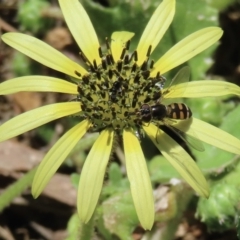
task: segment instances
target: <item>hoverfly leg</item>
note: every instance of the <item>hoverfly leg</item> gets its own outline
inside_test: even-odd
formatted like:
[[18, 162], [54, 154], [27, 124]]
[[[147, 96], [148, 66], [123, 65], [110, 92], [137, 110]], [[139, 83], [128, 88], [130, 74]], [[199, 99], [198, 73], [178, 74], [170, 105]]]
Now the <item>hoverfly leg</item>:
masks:
[[156, 143], [159, 144], [158, 139], [159, 127], [158, 125], [158, 129], [156, 133], [155, 140], [156, 138]]
[[142, 142], [140, 141], [144, 138], [144, 134], [140, 126], [141, 125], [138, 125], [134, 132], [135, 132], [135, 136], [137, 137], [140, 142]]

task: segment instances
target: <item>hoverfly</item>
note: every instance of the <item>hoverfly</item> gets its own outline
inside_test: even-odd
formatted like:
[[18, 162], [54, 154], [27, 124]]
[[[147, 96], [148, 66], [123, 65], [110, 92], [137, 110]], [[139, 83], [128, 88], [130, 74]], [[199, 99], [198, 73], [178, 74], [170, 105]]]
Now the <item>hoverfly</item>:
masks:
[[156, 121], [160, 128], [161, 125], [166, 127], [169, 129], [186, 142], [191, 146], [200, 151], [205, 150], [201, 142], [197, 140], [197, 137], [191, 137], [182, 131], [178, 129], [171, 124], [172, 123], [177, 120], [186, 120], [192, 117], [192, 113], [190, 108], [186, 104], [182, 103], [174, 103], [166, 105], [160, 103], [164, 100], [164, 96], [170, 92], [170, 91], [174, 91], [174, 86], [177, 84], [189, 81], [190, 71], [188, 67], [184, 67], [178, 72], [169, 85], [167, 89], [163, 90], [160, 100], [159, 98], [154, 105], [150, 105], [145, 103], [141, 106], [139, 113], [141, 118], [142, 123], [148, 123]]
[[144, 122], [148, 123], [152, 120], [164, 121], [164, 118], [168, 118], [182, 120], [191, 118], [192, 114], [191, 110], [190, 109], [186, 104], [182, 103], [173, 103], [168, 105], [158, 104], [151, 106], [147, 104], [143, 104], [140, 111], [141, 113], [141, 120]]

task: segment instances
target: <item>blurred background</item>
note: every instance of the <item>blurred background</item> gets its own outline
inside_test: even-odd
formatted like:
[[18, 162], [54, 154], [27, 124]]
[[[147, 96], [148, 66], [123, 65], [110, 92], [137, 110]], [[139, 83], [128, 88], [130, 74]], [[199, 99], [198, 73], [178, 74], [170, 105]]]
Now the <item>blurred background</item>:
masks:
[[[144, 139], [142, 143], [154, 190], [156, 213], [155, 223], [151, 232], [145, 232], [139, 225], [129, 191], [129, 186], [124, 165], [124, 155], [122, 147], [118, 146], [110, 161], [106, 175], [99, 206], [96, 214], [95, 229], [92, 239], [107, 239], [199, 240], [240, 239], [239, 215], [240, 197], [239, 187], [240, 181], [240, 171], [239, 156], [225, 152], [204, 143], [205, 152], [199, 152], [190, 147], [186, 147], [204, 173], [211, 186], [211, 195], [208, 201], [198, 197], [148, 140]], [[29, 192], [34, 170], [45, 154], [61, 136], [65, 132], [78, 122], [77, 118], [69, 117], [57, 120], [0, 144], [0, 239], [9, 240], [28, 239], [72, 240], [79, 239], [80, 224], [76, 215], [76, 188], [81, 170], [86, 157], [93, 143], [97, 137], [97, 133], [87, 134], [76, 146], [39, 198], [34, 200]], [[152, 56], [155, 61], [176, 43], [193, 32], [208, 26], [220, 26], [225, 31], [221, 41], [184, 64], [191, 67], [191, 81], [210, 79], [227, 81], [240, 85], [240, 0], [177, 0], [176, 13], [172, 24]], [[81, 64], [78, 47], [66, 25], [57, 0], [0, 0], [0, 35], [9, 32], [20, 32], [37, 37]], [[104, 44], [106, 37], [110, 38], [112, 32], [123, 30], [136, 32], [132, 40], [130, 50], [134, 50], [143, 31], [154, 10], [161, 0], [81, 0], [92, 21], [99, 38], [100, 43]], [[193, 115], [226, 131], [240, 139], [240, 111], [239, 98], [231, 96], [226, 97], [186, 100], [187, 105], [191, 108]], [[45, 75], [70, 80], [68, 76], [55, 71], [34, 61], [0, 41], [0, 82], [16, 77], [30, 75]], [[20, 92], [12, 95], [0, 96], [0, 124], [24, 112], [50, 103], [69, 101], [76, 97], [57, 93]], [[170, 80], [181, 67], [163, 75]]]

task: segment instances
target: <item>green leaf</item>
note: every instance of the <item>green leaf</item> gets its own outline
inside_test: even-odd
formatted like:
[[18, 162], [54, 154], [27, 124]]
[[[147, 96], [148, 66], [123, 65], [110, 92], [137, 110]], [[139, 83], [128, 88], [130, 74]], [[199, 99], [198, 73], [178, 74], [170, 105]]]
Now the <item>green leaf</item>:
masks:
[[109, 181], [116, 187], [118, 187], [119, 186], [122, 179], [122, 175], [120, 167], [117, 163], [113, 162], [113, 164], [112, 162], [109, 168]]
[[35, 167], [14, 183], [1, 193], [0, 200], [0, 212], [11, 203], [12, 200], [18, 196], [26, 189], [31, 185], [34, 175], [36, 171], [37, 167]]
[[153, 183], [164, 183], [169, 182], [170, 179], [175, 178], [181, 178], [181, 177], [175, 168], [172, 167], [172, 166], [163, 156], [159, 155], [157, 156], [155, 156], [149, 163], [149, 172]]
[[41, 32], [46, 31], [46, 27], [48, 27], [49, 26], [51, 21], [48, 19], [44, 19], [42, 12], [46, 9], [49, 8], [50, 3], [47, 2], [49, 1], [43, 0], [29, 0], [27, 1], [20, 1], [19, 4], [18, 16], [17, 17], [20, 23], [20, 26], [21, 30], [26, 31], [30, 31], [35, 34], [39, 32]]
[[76, 213], [72, 215], [68, 222], [67, 226], [67, 230], [68, 234], [67, 238], [64, 239], [66, 240], [74, 240], [78, 239], [79, 235], [79, 227], [81, 224], [80, 220], [77, 214]]
[[[224, 167], [225, 168], [232, 164], [236, 162], [237, 156], [236, 155], [222, 150], [207, 144], [205, 144], [205, 151], [203, 152], [199, 152], [193, 149], [192, 151], [197, 158], [199, 167], [204, 171], [209, 172], [214, 172], [219, 174], [224, 171]], [[220, 128], [225, 131], [240, 139], [240, 132], [238, 127], [240, 118], [239, 114], [240, 110], [240, 106], [238, 106], [232, 111], [224, 117], [222, 124]]]
[[214, 125], [215, 126], [220, 126], [224, 118], [224, 117], [227, 113], [235, 108], [235, 105], [233, 101], [222, 101], [227, 98], [225, 97], [204, 97], [206, 98], [187, 99], [186, 102], [188, 106], [192, 110], [193, 114], [193, 116], [204, 121]]
[[[106, 231], [103, 227], [103, 226], [110, 232], [114, 234], [123, 240], [130, 240], [132, 239], [131, 235], [132, 231], [139, 223], [132, 199], [131, 194], [129, 191], [122, 191], [122, 192], [115, 195], [110, 198], [102, 203], [101, 206], [101, 214], [102, 214], [100, 221], [99, 219], [98, 228], [100, 223], [101, 225], [99, 229], [101, 233], [105, 230]], [[100, 222], [103, 221], [102, 223]]]
[[217, 10], [221, 11], [228, 7], [230, 5], [236, 2], [236, 0], [220, 0], [222, 1], [216, 0], [200, 0], [204, 3], [205, 2], [210, 6], [217, 9]]
[[[184, 37], [191, 33], [206, 27], [213, 26], [218, 26], [218, 14], [217, 10], [211, 7], [206, 3], [199, 1], [186, 0], [177, 1], [176, 11], [176, 15], [173, 22], [171, 29], [173, 35], [177, 42]], [[211, 65], [212, 61], [210, 56], [211, 56], [214, 49], [216, 48], [217, 44], [215, 44], [203, 52], [198, 55], [198, 56], [193, 58], [188, 62], [192, 70], [192, 79], [201, 79], [206, 71]]]
[[205, 222], [209, 231], [216, 231], [221, 232], [232, 229], [234, 226], [236, 215], [239, 210], [239, 199], [240, 195], [239, 188], [234, 185], [232, 185], [222, 182], [224, 183], [219, 183], [211, 187], [211, 194], [209, 199], [200, 198], [197, 209], [197, 216], [200, 217], [202, 222]]

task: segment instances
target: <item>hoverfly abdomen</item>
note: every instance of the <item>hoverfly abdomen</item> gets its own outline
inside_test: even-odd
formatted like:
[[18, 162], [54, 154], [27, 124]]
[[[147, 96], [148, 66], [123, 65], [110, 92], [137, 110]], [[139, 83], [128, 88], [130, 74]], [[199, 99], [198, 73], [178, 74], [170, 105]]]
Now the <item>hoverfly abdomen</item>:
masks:
[[182, 120], [191, 118], [192, 114], [191, 110], [190, 109], [186, 104], [182, 103], [173, 103], [169, 105], [167, 105], [167, 116], [170, 118], [174, 119], [178, 119]]

